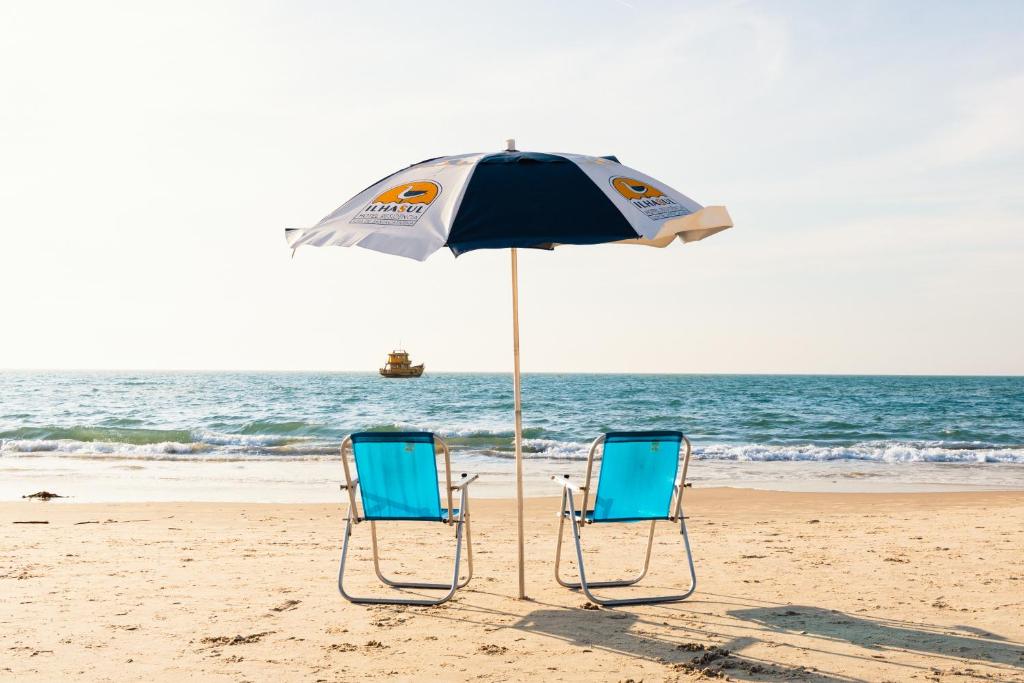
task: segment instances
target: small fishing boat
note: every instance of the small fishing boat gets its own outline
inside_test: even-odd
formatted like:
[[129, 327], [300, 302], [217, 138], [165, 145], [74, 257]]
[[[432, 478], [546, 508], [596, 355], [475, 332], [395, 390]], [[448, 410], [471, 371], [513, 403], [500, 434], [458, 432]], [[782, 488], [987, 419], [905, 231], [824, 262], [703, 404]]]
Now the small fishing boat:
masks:
[[390, 378], [406, 378], [419, 377], [423, 374], [425, 366], [421, 364], [413, 366], [409, 359], [409, 354], [403, 350], [395, 350], [388, 354], [388, 361], [379, 371], [382, 376]]

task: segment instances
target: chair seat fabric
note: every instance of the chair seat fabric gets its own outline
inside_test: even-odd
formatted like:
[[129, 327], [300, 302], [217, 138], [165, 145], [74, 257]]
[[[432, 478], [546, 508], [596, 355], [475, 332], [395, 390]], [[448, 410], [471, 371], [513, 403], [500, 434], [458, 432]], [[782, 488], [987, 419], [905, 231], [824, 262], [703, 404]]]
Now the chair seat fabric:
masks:
[[[667, 515], [662, 517], [650, 517], [614, 519], [594, 519], [594, 510], [588, 510], [586, 513], [586, 521], [595, 523], [612, 522], [634, 522], [656, 520], [667, 520], [670, 518]], [[576, 519], [581, 521], [581, 514], [578, 510], [576, 513]], [[570, 512], [565, 510], [564, 515], [568, 519], [570, 516]]]
[[[436, 517], [425, 517], [421, 516], [413, 517], [398, 517], [392, 516], [382, 517], [368, 516], [364, 515], [361, 519], [368, 521], [435, 521], [446, 522], [448, 519], [448, 510], [442, 507], [440, 516]], [[460, 508], [452, 508], [452, 517], [456, 522], [460, 517]]]
[[359, 480], [359, 489], [365, 519], [378, 521], [399, 520], [439, 521], [444, 519], [441, 503], [433, 434], [422, 432], [362, 432], [351, 435], [354, 459]]
[[678, 471], [680, 445], [683, 435], [677, 431], [645, 431], [641, 432], [607, 432], [604, 438], [600, 473], [594, 503], [593, 522], [613, 522], [667, 519]]

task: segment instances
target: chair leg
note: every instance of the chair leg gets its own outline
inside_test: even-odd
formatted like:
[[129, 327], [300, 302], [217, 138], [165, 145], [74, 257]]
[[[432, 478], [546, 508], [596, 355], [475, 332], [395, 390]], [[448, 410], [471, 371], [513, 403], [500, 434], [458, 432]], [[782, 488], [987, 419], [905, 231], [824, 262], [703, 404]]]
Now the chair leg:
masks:
[[[449, 583], [402, 582], [392, 579], [385, 575], [380, 566], [375, 522], [370, 521], [373, 563], [375, 574], [381, 582], [389, 586], [397, 588], [440, 589], [449, 589]], [[469, 583], [473, 575], [473, 562], [470, 519], [467, 513], [461, 513], [462, 521], [455, 523], [458, 525], [465, 521], [466, 555], [468, 570], [466, 576], [459, 581], [457, 588], [463, 588]]]
[[[460, 585], [459, 578], [463, 532], [464, 525], [468, 527], [468, 517], [462, 514], [456, 525], [456, 547], [452, 582], [444, 584], [405, 582], [393, 582], [384, 577], [379, 568], [375, 527], [371, 521], [371, 533], [374, 564], [377, 575], [384, 583], [392, 587], [405, 588], [438, 589], [448, 591], [442, 597], [435, 599], [392, 598], [353, 596], [345, 590], [343, 580], [349, 543], [353, 526], [352, 511], [350, 510], [346, 526], [339, 568], [338, 587], [340, 594], [349, 601], [358, 604], [392, 604], [429, 606], [442, 604], [450, 599], [458, 588], [468, 583], [469, 577]], [[463, 505], [466, 498], [463, 494]]]
[[[589, 589], [593, 588], [632, 585], [646, 574], [649, 563], [651, 546], [653, 542], [654, 522], [652, 521], [644, 570], [638, 579], [631, 581], [609, 582], [587, 582], [578, 523], [573, 498], [563, 493], [563, 509], [568, 502], [570, 519], [576, 550], [580, 582], [576, 584], [564, 582], [557, 576], [557, 560], [556, 564], [556, 577], [561, 585], [573, 588], [581, 588], [586, 597], [597, 605], [608, 606], [661, 603], [681, 601], [691, 596], [696, 589], [696, 577], [692, 554], [684, 519], [680, 515], [680, 530], [683, 537], [687, 557], [690, 576], [690, 588], [683, 594], [620, 599], [604, 599], [596, 597]], [[558, 546], [560, 555], [561, 537], [565, 514], [560, 525], [560, 530]]]
[[566, 498], [567, 494], [567, 490], [563, 488], [561, 507], [559, 514], [560, 521], [556, 545], [556, 553], [554, 565], [554, 573], [556, 581], [564, 587], [573, 588], [572, 584], [563, 581], [560, 574], [560, 561], [561, 557], [565, 522], [567, 507]]
[[[655, 528], [655, 524], [652, 520], [649, 532], [644, 564], [640, 574], [634, 578], [626, 579], [588, 582], [588, 586], [597, 588], [604, 587], [620, 587], [634, 585], [643, 579], [648, 572]], [[564, 587], [575, 590], [581, 588], [581, 583], [564, 580], [560, 573], [560, 563], [565, 521], [566, 516], [563, 510], [560, 521], [558, 538], [556, 546], [555, 573], [556, 581]]]
[[460, 511], [460, 513], [465, 524], [465, 531], [467, 555], [467, 576], [456, 586], [460, 589], [468, 585], [473, 576], [473, 554], [471, 532], [471, 520], [468, 508], [469, 503], [469, 499], [468, 491], [466, 491], [464, 502], [465, 507]]

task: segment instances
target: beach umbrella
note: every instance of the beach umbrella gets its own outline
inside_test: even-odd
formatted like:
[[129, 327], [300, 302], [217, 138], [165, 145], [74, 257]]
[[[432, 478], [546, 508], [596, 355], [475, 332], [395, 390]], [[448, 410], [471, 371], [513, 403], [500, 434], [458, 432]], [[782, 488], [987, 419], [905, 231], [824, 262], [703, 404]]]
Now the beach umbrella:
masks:
[[522, 422], [519, 349], [517, 248], [552, 249], [558, 245], [615, 243], [664, 247], [677, 239], [684, 243], [699, 240], [733, 226], [725, 206], [702, 206], [671, 187], [621, 163], [613, 156], [600, 157], [516, 151], [513, 139], [508, 141], [504, 152], [467, 154], [434, 158], [407, 167], [370, 185], [311, 228], [286, 230], [286, 239], [293, 250], [303, 245], [359, 247], [422, 261], [444, 246], [456, 256], [477, 249], [511, 249], [511, 274], [516, 485], [518, 536], [518, 595], [525, 598], [523, 501]]

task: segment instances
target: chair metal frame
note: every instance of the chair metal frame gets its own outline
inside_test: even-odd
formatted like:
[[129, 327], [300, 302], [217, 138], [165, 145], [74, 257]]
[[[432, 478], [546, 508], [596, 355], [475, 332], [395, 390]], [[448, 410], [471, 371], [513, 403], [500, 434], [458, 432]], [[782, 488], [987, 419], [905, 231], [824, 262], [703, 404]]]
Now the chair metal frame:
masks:
[[[697, 584], [694, 563], [686, 527], [682, 503], [683, 491], [687, 487], [686, 478], [692, 448], [689, 439], [683, 434], [681, 443], [685, 445], [681, 475], [675, 484], [666, 517], [651, 520], [647, 546], [642, 570], [636, 578], [598, 581], [587, 581], [581, 541], [581, 531], [585, 526], [594, 524], [594, 520], [587, 517], [587, 503], [591, 487], [594, 461], [598, 448], [603, 446], [605, 439], [603, 434], [591, 444], [588, 456], [585, 484], [581, 485], [573, 483], [567, 474], [560, 481], [562, 488], [562, 499], [554, 569], [556, 581], [561, 585], [572, 590], [582, 590], [588, 599], [597, 605], [610, 606], [675, 602], [687, 599], [694, 593]], [[624, 587], [633, 585], [641, 581], [648, 573], [655, 530], [656, 521], [678, 521], [686, 552], [690, 577], [690, 585], [687, 591], [681, 594], [617, 599], [599, 598], [592, 593], [592, 588]], [[569, 518], [575, 545], [579, 578], [578, 582], [563, 580], [560, 569], [565, 521]], [[578, 494], [582, 495], [581, 511], [577, 511], [574, 498]], [[557, 482], [559, 477], [552, 476]]]
[[[343, 440], [340, 450], [345, 478], [345, 483], [340, 486], [341, 490], [346, 491], [349, 505], [338, 574], [338, 588], [341, 595], [348, 601], [359, 604], [385, 604], [430, 606], [442, 604], [452, 598], [457, 589], [465, 587], [473, 577], [473, 563], [469, 505], [469, 485], [478, 479], [478, 475], [468, 476], [463, 472], [459, 484], [452, 484], [449, 446], [439, 437], [433, 434], [435, 455], [440, 448], [444, 456], [446, 485], [445, 490], [448, 505], [446, 519], [441, 520], [444, 524], [455, 527], [456, 543], [452, 583], [403, 582], [387, 577], [380, 568], [376, 522], [358, 515], [357, 498], [359, 480], [352, 477], [346, 451], [352, 452], [351, 434]], [[401, 589], [406, 588], [448, 591], [438, 599], [391, 598], [370, 596], [356, 596], [346, 591], [343, 581], [350, 538], [354, 527], [364, 521], [370, 523], [372, 555], [375, 574], [382, 583], [390, 587]], [[459, 578], [463, 535], [465, 535], [467, 554], [467, 573], [464, 579]], [[460, 492], [460, 505], [458, 515], [454, 514], [452, 504], [454, 491]]]

